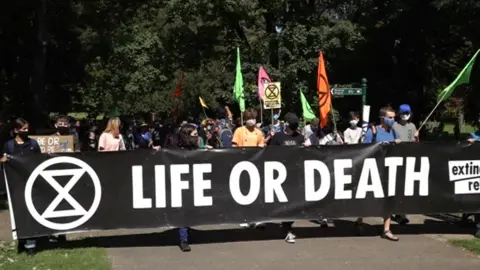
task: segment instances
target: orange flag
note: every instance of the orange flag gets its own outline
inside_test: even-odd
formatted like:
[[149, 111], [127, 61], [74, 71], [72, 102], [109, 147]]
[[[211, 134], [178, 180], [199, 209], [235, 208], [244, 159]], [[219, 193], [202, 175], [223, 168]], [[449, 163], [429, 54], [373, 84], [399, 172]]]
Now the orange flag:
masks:
[[328, 114], [331, 109], [331, 94], [330, 90], [324, 61], [322, 52], [320, 52], [319, 57], [318, 65], [317, 84], [317, 88], [319, 99], [320, 123], [320, 127], [325, 127], [328, 122]]

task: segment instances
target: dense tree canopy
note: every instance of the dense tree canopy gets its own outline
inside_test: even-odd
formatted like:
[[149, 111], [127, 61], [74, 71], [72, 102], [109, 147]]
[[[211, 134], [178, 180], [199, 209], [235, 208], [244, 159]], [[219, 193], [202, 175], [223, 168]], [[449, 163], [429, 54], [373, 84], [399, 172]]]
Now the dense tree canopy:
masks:
[[[368, 78], [368, 103], [376, 107], [387, 104], [411, 103], [417, 113], [426, 113], [435, 105], [437, 92], [450, 83], [480, 46], [480, 22], [476, 15], [480, 13], [480, 2], [475, 0], [380, 1], [372, 0], [224, 0], [217, 1], [197, 0], [140, 0], [134, 1], [100, 0], [83, 1], [77, 0], [0, 1], [0, 106], [5, 110], [41, 121], [39, 113], [78, 111], [96, 113], [117, 110], [124, 114], [156, 112], [168, 115], [172, 110], [173, 103], [172, 96], [181, 72], [185, 74], [179, 108], [186, 114], [197, 116], [200, 111], [198, 96], [202, 96], [210, 106], [233, 104], [232, 94], [235, 72], [236, 47], [240, 47], [247, 102], [247, 106], [258, 106], [256, 91], [258, 66], [263, 65], [273, 80], [282, 82], [282, 97], [285, 109], [299, 111], [299, 89], [303, 88], [312, 104], [316, 99], [316, 71], [318, 52], [323, 50], [327, 63], [327, 70], [331, 84], [360, 83], [361, 78]], [[455, 105], [440, 106], [440, 110], [452, 116], [464, 110], [474, 118], [479, 111], [477, 103], [478, 82], [457, 90], [456, 96], [467, 97], [464, 102], [455, 101]], [[334, 107], [360, 109], [360, 100], [334, 100]], [[275, 27], [283, 29], [278, 34]]]

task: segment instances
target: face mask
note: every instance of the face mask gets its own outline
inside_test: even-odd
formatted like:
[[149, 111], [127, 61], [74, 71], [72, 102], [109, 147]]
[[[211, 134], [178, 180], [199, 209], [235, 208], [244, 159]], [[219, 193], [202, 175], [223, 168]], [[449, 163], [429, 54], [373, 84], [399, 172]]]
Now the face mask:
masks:
[[61, 126], [62, 127], [57, 127], [57, 132], [61, 135], [68, 135], [70, 134], [70, 130], [69, 127], [65, 127]]
[[409, 120], [411, 116], [409, 115], [411, 114], [404, 114], [400, 116], [401, 119], [405, 121]]
[[246, 121], [246, 125], [249, 127], [252, 127], [256, 125], [256, 120], [254, 119], [250, 119]]
[[278, 120], [279, 116], [278, 114], [274, 114], [274, 117], [273, 115], [274, 120]]
[[391, 127], [392, 127], [395, 122], [395, 120], [393, 119], [384, 117], [383, 119], [386, 126]]
[[351, 120], [349, 123], [351, 127], [357, 127], [358, 121], [359, 120]]
[[18, 135], [22, 140], [26, 140], [27, 139], [29, 134], [28, 131], [21, 131], [17, 133], [19, 134]]

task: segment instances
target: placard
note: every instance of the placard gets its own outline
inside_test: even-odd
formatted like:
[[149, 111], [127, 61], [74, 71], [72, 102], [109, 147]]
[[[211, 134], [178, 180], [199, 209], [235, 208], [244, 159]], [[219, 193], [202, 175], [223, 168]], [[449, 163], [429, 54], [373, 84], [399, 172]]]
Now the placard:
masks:
[[42, 153], [51, 153], [70, 152], [74, 152], [74, 148], [73, 137], [72, 135], [62, 136], [51, 135], [49, 136], [28, 136], [32, 139], [35, 139], [40, 147]]
[[281, 107], [281, 83], [279, 82], [270, 82], [272, 83], [268, 83], [264, 84], [264, 97], [263, 101], [264, 105], [264, 109], [280, 109]]

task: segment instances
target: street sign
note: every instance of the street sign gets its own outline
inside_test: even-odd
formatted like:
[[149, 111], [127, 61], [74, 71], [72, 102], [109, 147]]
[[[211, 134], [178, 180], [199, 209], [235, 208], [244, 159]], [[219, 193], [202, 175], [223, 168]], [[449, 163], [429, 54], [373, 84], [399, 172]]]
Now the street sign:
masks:
[[363, 93], [362, 88], [331, 88], [331, 94], [334, 96], [361, 96]]
[[270, 83], [265, 83], [264, 86], [264, 99], [263, 97], [264, 105], [264, 109], [280, 109], [281, 107], [281, 86], [280, 82], [272, 82]]

